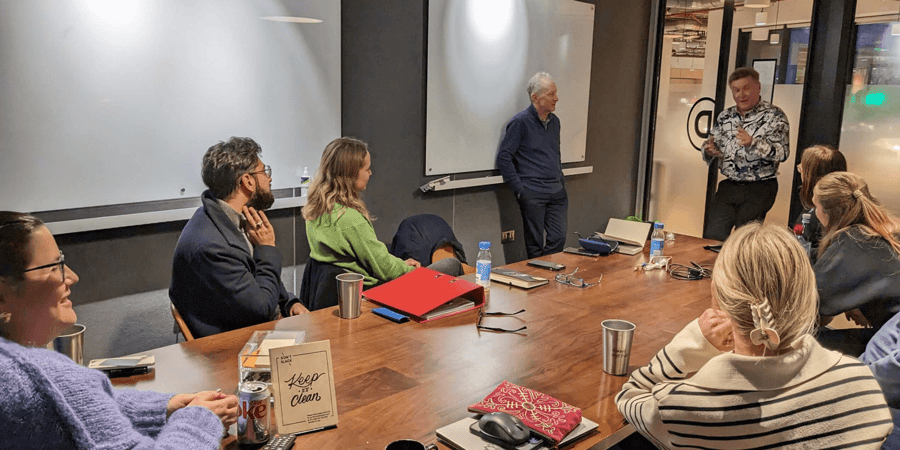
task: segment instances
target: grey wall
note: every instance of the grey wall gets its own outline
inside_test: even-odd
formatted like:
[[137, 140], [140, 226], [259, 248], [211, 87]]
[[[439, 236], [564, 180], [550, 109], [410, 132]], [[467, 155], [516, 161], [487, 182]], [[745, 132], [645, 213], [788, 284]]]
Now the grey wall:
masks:
[[[342, 0], [342, 133], [366, 140], [370, 145], [374, 172], [364, 199], [378, 219], [374, 224], [379, 238], [388, 243], [401, 220], [411, 214], [432, 213], [442, 216], [451, 224], [472, 259], [479, 239], [494, 242], [493, 261], [497, 265], [525, 259], [521, 219], [513, 194], [503, 185], [422, 194], [417, 187], [434, 178], [423, 177], [425, 131], [425, 63], [427, 8], [426, 2]], [[649, 14], [649, 5], [631, 0], [597, 0], [587, 141], [587, 165], [593, 165], [594, 173], [566, 178], [570, 199], [569, 230], [585, 233], [604, 227], [609, 217], [623, 217], [633, 213]], [[57, 236], [57, 240], [82, 281], [72, 289], [80, 322], [87, 324], [85, 359], [138, 352], [174, 342], [166, 292], [169, 282], [173, 249], [185, 221], [162, 224]], [[277, 244], [285, 259], [285, 284], [297, 292], [296, 282], [308, 255], [303, 223], [297, 208], [270, 213], [277, 232]], [[516, 242], [499, 245], [500, 231], [516, 229]], [[491, 175], [495, 172], [480, 172], [471, 176]]]
[[[411, 214], [430, 213], [440, 215], [453, 226], [459, 239], [472, 257], [480, 240], [491, 240], [494, 265], [525, 259], [522, 224], [514, 194], [503, 185], [424, 193], [417, 188], [435, 177], [424, 177], [425, 115], [425, 65], [427, 2], [402, 2], [403, 7], [385, 7], [385, 3], [362, 0], [342, 0], [342, 132], [369, 142], [374, 174], [365, 196], [369, 209], [379, 218], [375, 226], [380, 239], [389, 241], [399, 222]], [[584, 165], [593, 165], [594, 173], [569, 177], [566, 181], [570, 199], [569, 230], [587, 233], [604, 227], [609, 217], [624, 217], [633, 213], [647, 36], [649, 24], [649, 4], [624, 0], [599, 0], [595, 11], [591, 90], [588, 117], [587, 153]], [[499, 245], [501, 230], [516, 230], [517, 241], [509, 244]], [[469, 174], [473, 176], [495, 175], [499, 173], [487, 171]], [[569, 245], [578, 243], [570, 232]]]

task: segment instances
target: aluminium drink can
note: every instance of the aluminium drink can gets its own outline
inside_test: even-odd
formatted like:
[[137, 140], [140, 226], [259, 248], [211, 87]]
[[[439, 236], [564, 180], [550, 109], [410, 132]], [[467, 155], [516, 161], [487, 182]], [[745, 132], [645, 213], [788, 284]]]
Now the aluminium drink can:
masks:
[[238, 440], [240, 444], [261, 444], [267, 442], [269, 438], [270, 415], [269, 410], [269, 391], [267, 385], [261, 382], [243, 382], [239, 388], [239, 406], [237, 426]]

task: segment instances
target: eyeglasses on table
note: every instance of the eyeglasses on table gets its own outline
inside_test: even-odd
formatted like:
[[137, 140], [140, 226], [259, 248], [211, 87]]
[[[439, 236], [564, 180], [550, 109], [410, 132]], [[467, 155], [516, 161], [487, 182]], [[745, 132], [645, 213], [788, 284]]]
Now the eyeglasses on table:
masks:
[[560, 274], [556, 275], [555, 280], [556, 281], [563, 284], [569, 285], [574, 287], [585, 288], [598, 285], [602, 279], [602, 273], [595, 283], [586, 283], [583, 278], [574, 277], [575, 273], [580, 269], [576, 267], [572, 273], [568, 274]]
[[482, 321], [485, 316], [501, 317], [505, 316], [508, 317], [515, 316], [526, 311], [525, 309], [521, 309], [513, 313], [501, 312], [485, 312], [483, 307], [478, 309], [478, 317], [476, 325], [477, 329], [498, 332], [513, 333], [517, 333], [527, 329], [527, 326], [523, 326], [517, 329], [509, 329], [494, 327], [482, 326]]

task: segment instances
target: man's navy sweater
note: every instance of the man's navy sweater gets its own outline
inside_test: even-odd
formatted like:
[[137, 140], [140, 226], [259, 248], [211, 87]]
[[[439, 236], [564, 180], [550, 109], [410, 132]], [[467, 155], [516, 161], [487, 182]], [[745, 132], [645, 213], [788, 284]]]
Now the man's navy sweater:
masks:
[[560, 143], [560, 122], [557, 116], [551, 113], [548, 115], [549, 122], [546, 130], [540, 119], [534, 106], [529, 107], [515, 115], [506, 126], [505, 133], [501, 141], [495, 163], [501, 172], [504, 181], [519, 195], [524, 188], [541, 193], [556, 193], [563, 189], [564, 184], [561, 166]]

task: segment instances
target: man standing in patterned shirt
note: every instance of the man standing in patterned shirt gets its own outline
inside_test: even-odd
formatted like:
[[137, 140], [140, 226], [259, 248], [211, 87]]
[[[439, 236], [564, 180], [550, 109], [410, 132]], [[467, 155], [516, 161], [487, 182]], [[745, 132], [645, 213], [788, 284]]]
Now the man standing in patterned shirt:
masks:
[[703, 158], [707, 163], [717, 161], [720, 170], [725, 179], [720, 182], [712, 204], [704, 235], [708, 239], [725, 240], [734, 228], [752, 221], [763, 221], [776, 200], [778, 188], [777, 173], [779, 164], [789, 157], [789, 125], [785, 113], [779, 108], [761, 99], [760, 94], [759, 72], [746, 66], [735, 70], [729, 77], [729, 84], [736, 105], [724, 110], [719, 114], [710, 136], [703, 148]]

